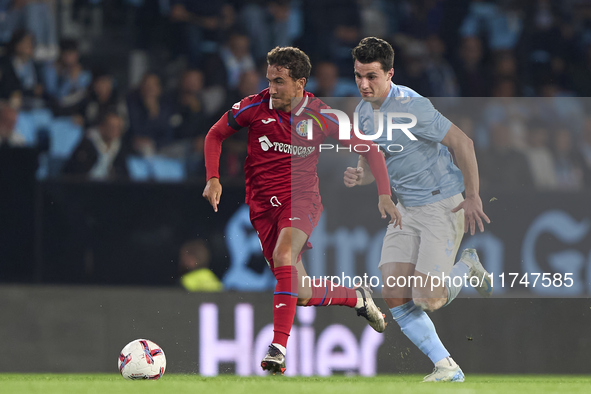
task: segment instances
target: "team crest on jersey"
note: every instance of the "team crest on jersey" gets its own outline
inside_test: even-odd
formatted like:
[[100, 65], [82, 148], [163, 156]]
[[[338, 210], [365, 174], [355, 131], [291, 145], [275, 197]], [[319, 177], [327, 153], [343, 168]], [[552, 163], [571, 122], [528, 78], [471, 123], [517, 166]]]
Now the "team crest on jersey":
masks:
[[298, 122], [295, 128], [297, 134], [302, 137], [307, 137], [308, 133], [308, 121], [306, 120], [300, 120], [302, 121]]
[[240, 102], [236, 102], [232, 107], [232, 108], [237, 110], [240, 109]]

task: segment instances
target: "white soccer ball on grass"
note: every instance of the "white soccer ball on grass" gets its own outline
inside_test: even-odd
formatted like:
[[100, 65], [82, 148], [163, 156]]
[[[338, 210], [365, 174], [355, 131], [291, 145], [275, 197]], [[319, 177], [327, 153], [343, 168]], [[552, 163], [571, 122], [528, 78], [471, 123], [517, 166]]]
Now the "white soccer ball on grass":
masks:
[[121, 351], [118, 361], [118, 367], [121, 374], [125, 379], [136, 380], [145, 380], [143, 379], [155, 380], [159, 379], [164, 374], [166, 367], [166, 359], [163, 350], [156, 344], [150, 340], [142, 339], [137, 339], [127, 344]]

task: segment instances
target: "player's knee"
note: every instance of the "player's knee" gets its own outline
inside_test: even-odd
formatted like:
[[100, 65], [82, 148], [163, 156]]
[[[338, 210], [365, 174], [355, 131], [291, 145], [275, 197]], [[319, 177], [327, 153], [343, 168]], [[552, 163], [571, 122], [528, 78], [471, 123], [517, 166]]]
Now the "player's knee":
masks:
[[291, 265], [291, 251], [289, 247], [285, 247], [280, 246], [276, 247], [273, 253], [273, 260], [274, 264], [276, 267], [281, 266], [286, 266]]
[[405, 298], [405, 293], [409, 293], [409, 292], [402, 288], [396, 287], [388, 287], [386, 286], [382, 288], [382, 294], [383, 298], [392, 299], [400, 299]]
[[309, 302], [311, 298], [309, 297], [298, 297], [297, 304], [299, 306], [304, 306], [308, 305]]
[[412, 299], [402, 298], [388, 298], [384, 297], [384, 301], [385, 301], [389, 309], [395, 308], [403, 305], [409, 302]]
[[445, 303], [445, 299], [436, 298], [428, 297], [430, 298], [417, 297], [413, 299], [414, 303], [417, 307], [426, 312], [433, 312], [441, 308]]

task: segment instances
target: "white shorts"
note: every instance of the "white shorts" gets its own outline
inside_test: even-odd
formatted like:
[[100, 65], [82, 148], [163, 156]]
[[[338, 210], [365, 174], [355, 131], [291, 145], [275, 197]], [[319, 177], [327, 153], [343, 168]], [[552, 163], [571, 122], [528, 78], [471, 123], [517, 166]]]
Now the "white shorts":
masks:
[[402, 229], [389, 225], [384, 239], [379, 267], [389, 263], [411, 263], [415, 265], [415, 270], [425, 274], [441, 276], [442, 273], [447, 276], [455, 263], [455, 259], [464, 231], [464, 210], [454, 213], [450, 211], [463, 201], [461, 193], [453, 196], [428, 205], [404, 208], [399, 202], [397, 207], [402, 216]]

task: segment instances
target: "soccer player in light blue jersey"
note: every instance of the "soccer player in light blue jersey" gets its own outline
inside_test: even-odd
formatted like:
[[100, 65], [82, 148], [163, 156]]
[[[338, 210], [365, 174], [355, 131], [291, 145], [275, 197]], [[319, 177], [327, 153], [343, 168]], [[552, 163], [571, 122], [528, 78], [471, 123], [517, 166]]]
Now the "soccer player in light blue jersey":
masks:
[[[394, 53], [390, 44], [380, 38], [370, 37], [363, 39], [353, 51], [355, 77], [362, 99], [357, 108], [359, 130], [368, 135], [378, 135], [381, 121], [383, 134], [372, 142], [379, 145], [385, 156], [392, 187], [397, 198], [402, 220], [397, 226], [389, 225], [384, 239], [379, 266], [384, 284], [383, 295], [393, 317], [403, 332], [435, 365], [433, 373], [425, 377], [423, 381], [464, 381], [464, 374], [443, 345], [427, 312], [431, 312], [449, 304], [458, 294], [463, 286], [463, 281], [437, 281], [432, 277], [465, 278], [478, 277], [480, 284], [476, 288], [485, 298], [492, 294], [489, 275], [480, 263], [475, 250], [466, 248], [457, 264], [455, 259], [464, 232], [484, 231], [483, 221], [491, 222], [483, 211], [479, 190], [478, 168], [472, 140], [433, 107], [430, 101], [408, 87], [396, 85], [392, 82]], [[347, 168], [344, 179], [345, 185], [349, 187], [373, 183], [373, 176], [364, 158], [360, 157], [357, 168]], [[415, 123], [404, 130], [399, 127], [388, 135], [388, 124]], [[457, 165], [453, 161], [449, 149], [453, 149]]]

